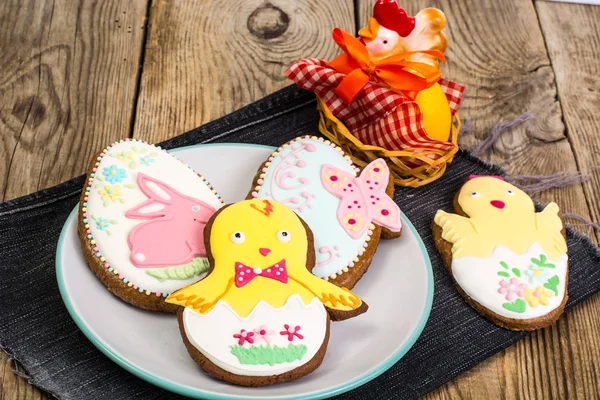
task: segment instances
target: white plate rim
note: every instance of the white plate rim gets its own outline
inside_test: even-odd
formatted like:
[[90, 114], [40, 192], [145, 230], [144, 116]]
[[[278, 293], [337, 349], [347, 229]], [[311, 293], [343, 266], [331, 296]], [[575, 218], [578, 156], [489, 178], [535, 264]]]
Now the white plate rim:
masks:
[[[211, 400], [248, 399], [252, 397], [245, 396], [236, 396], [216, 394], [199, 389], [180, 385], [164, 379], [159, 376], [144, 370], [133, 364], [124, 356], [112, 350], [104, 344], [100, 338], [96, 336], [76, 311], [67, 294], [61, 261], [63, 244], [68, 226], [76, 215], [78, 208], [78, 204], [70, 213], [62, 228], [57, 247], [55, 260], [57, 281], [62, 299], [71, 317], [82, 332], [99, 350], [124, 369], [144, 380], [154, 385], [175, 393], [194, 398], [199, 398]], [[401, 347], [377, 366], [355, 378], [350, 382], [305, 395], [282, 396], [274, 398], [274, 400], [306, 400], [321, 399], [341, 394], [358, 387], [374, 379], [386, 371], [402, 358], [412, 347], [422, 332], [429, 317], [433, 302], [434, 286], [433, 272], [429, 256], [424, 244], [416, 229], [402, 211], [403, 229], [407, 228], [412, 232], [416, 239], [425, 262], [427, 277], [427, 290], [425, 308], [414, 330]], [[203, 147], [236, 146], [243, 146], [264, 148], [274, 151], [275, 147], [256, 144], [238, 143], [208, 143], [181, 147], [169, 150], [171, 153]]]

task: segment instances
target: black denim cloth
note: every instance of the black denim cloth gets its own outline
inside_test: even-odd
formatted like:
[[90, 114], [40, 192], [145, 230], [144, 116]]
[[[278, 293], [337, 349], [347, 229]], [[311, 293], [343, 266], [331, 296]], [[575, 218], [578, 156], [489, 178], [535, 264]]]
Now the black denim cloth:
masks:
[[[62, 399], [171, 399], [179, 397], [153, 386], [127, 372], [108, 359], [85, 338], [70, 317], [60, 297], [55, 274], [55, 253], [60, 231], [69, 213], [77, 203], [84, 177], [79, 177], [62, 184], [0, 205], [0, 345], [24, 367], [32, 383]], [[442, 178], [422, 188], [397, 188], [394, 197], [421, 235], [431, 259], [435, 282], [435, 292], [432, 312], [425, 328], [415, 345], [399, 362], [378, 378], [338, 398], [347, 399], [397, 399], [412, 398], [430, 391], [499, 351], [511, 345], [526, 335], [499, 328], [480, 316], [458, 295], [434, 247], [430, 225], [436, 209], [450, 210], [453, 196], [470, 174], [505, 174], [500, 168], [485, 163], [464, 151], [459, 153]], [[318, 117], [313, 94], [293, 87], [288, 87], [240, 110], [160, 144], [166, 148], [212, 142], [244, 142], [277, 146], [301, 134], [316, 134]], [[600, 251], [586, 238], [568, 230], [570, 265], [568, 309], [600, 290]]]

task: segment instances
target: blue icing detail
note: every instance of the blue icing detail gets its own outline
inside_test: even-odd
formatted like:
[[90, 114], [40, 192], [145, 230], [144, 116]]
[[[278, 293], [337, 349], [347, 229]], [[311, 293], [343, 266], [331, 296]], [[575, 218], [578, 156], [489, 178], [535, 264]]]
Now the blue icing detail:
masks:
[[[290, 144], [279, 152], [273, 159], [265, 174], [264, 181], [258, 193], [258, 199], [272, 199], [283, 203], [294, 210], [310, 227], [313, 232], [315, 240], [316, 265], [312, 272], [319, 277], [328, 276], [348, 266], [363, 248], [367, 232], [357, 239], [353, 239], [348, 235], [339, 222], [336, 213], [341, 200], [329, 193], [321, 184], [320, 172], [323, 164], [329, 164], [356, 176], [354, 168], [336, 149], [318, 140], [312, 139], [303, 139]], [[313, 145], [313, 147], [299, 149], [304, 144]]]

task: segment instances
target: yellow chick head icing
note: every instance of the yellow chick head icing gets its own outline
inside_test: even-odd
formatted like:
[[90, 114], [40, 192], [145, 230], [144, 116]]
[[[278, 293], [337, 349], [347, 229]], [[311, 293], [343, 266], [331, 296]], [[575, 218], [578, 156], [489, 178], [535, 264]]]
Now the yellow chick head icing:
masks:
[[[306, 270], [307, 252], [312, 245], [309, 241], [309, 237], [305, 228], [301, 221], [292, 210], [274, 201], [253, 199], [240, 202], [227, 207], [217, 215], [212, 224], [210, 239], [210, 249], [211, 257], [216, 261], [213, 273], [225, 273], [233, 277], [235, 272], [233, 267], [241, 263], [246, 266], [251, 267], [254, 273], [262, 273], [277, 264], [285, 263], [288, 272], [292, 274], [296, 268]], [[242, 274], [240, 282], [245, 282]]]
[[207, 225], [204, 236], [208, 238], [207, 253], [212, 268], [206, 278], [197, 283], [171, 294], [165, 301], [191, 308], [200, 313], [207, 313], [220, 301], [227, 303], [240, 317], [247, 317], [261, 301], [275, 308], [283, 307], [292, 295], [296, 294], [308, 305], [316, 296], [333, 313], [331, 318], [348, 318], [336, 312], [356, 315], [366, 309], [360, 299], [350, 292], [314, 276], [311, 272], [315, 262], [313, 238], [310, 230], [294, 212], [283, 204], [270, 200], [253, 199], [239, 202], [225, 207], [215, 213]]
[[452, 251], [453, 257], [488, 257], [497, 246], [503, 246], [518, 254], [522, 254], [535, 243], [539, 244], [550, 258], [555, 260], [566, 252], [566, 242], [562, 234], [563, 224], [558, 214], [559, 210], [555, 203], [550, 203], [542, 212], [536, 212], [535, 206], [532, 200], [525, 192], [506, 182], [501, 177], [489, 176], [471, 176], [461, 189], [457, 199], [459, 213], [467, 216], [446, 213], [440, 210], [436, 213], [435, 221], [443, 230], [442, 238], [453, 244]]
[[471, 176], [468, 181], [462, 188], [458, 197], [458, 202], [463, 212], [473, 218], [479, 218], [484, 217], [488, 219], [495, 217], [504, 220], [525, 217], [533, 217], [535, 210], [533, 201], [525, 192], [506, 182], [501, 177], [491, 176]]

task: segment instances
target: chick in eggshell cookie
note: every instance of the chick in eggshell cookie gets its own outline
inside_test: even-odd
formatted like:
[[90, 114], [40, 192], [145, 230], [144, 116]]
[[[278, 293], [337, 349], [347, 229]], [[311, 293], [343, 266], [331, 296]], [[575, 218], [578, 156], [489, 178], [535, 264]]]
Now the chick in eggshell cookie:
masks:
[[206, 246], [211, 268], [204, 280], [175, 292], [167, 298], [167, 302], [183, 306], [178, 315], [181, 332], [190, 355], [209, 373], [219, 379], [244, 386], [261, 386], [296, 379], [311, 372], [320, 365], [327, 346], [330, 320], [342, 320], [364, 313], [368, 306], [353, 293], [317, 277], [311, 273], [315, 260], [312, 234], [309, 228], [291, 209], [276, 201], [253, 199], [226, 206], [213, 215], [205, 230]]
[[550, 325], [560, 316], [567, 298], [567, 286], [568, 256], [563, 224], [557, 204], [551, 202], [540, 212], [536, 212], [534, 202], [525, 192], [495, 176], [471, 176], [454, 199], [455, 214], [438, 210], [435, 216], [433, 226], [434, 240], [461, 294], [481, 313], [501, 326], [517, 330], [531, 330]]

